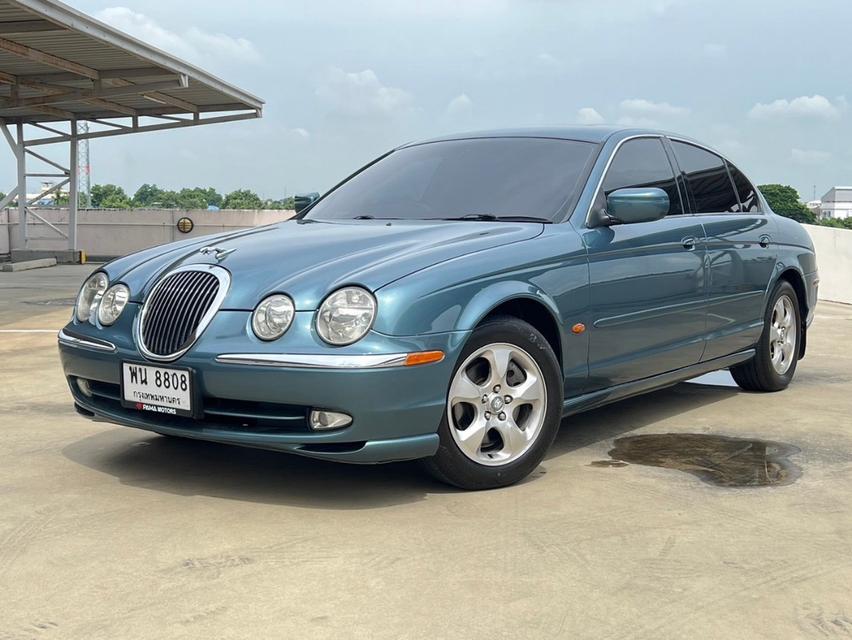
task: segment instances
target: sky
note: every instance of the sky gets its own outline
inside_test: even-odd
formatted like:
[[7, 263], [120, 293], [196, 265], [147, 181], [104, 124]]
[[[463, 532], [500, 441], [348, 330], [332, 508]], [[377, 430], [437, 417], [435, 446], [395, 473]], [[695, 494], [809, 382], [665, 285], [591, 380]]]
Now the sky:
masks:
[[[239, 0], [70, 0], [70, 5], [198, 66], [266, 100], [263, 119], [91, 141], [92, 183], [116, 183], [131, 193], [146, 181], [167, 188], [213, 186], [222, 192], [249, 187], [268, 199], [313, 190], [322, 192], [377, 155], [404, 142], [446, 133], [511, 126], [606, 123], [657, 127], [692, 136], [722, 151], [757, 183], [777, 182], [793, 185], [806, 201], [838, 184], [852, 184], [852, 37], [852, 2], [845, 0], [432, 0], [409, 2], [395, 0]], [[0, 168], [10, 186], [15, 181], [11, 154], [2, 154]]]

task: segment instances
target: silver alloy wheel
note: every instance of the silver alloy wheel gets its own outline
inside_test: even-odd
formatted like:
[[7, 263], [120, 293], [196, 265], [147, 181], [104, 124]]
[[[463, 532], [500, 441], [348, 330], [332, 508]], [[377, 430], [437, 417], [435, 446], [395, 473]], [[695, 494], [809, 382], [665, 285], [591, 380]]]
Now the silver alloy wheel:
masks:
[[775, 302], [770, 320], [769, 335], [769, 343], [770, 359], [773, 367], [778, 374], [783, 375], [788, 371], [793, 361], [797, 343], [797, 337], [798, 329], [796, 325], [796, 317], [791, 297], [783, 295]]
[[501, 466], [517, 460], [534, 444], [542, 430], [545, 418], [547, 402], [546, 387], [543, 374], [538, 364], [529, 354], [518, 346], [506, 343], [497, 343], [484, 346], [472, 353], [457, 370], [450, 386], [447, 406], [449, 429], [455, 442], [464, 455], [477, 463], [489, 466]]

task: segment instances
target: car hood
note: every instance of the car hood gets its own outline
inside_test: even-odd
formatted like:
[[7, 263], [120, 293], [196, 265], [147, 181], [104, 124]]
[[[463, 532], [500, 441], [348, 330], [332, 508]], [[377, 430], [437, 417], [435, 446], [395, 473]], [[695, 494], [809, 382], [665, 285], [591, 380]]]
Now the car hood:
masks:
[[[176, 267], [193, 264], [218, 264], [230, 272], [232, 283], [221, 309], [250, 310], [266, 295], [275, 292], [288, 293], [294, 300], [297, 310], [314, 310], [328, 293], [341, 286], [355, 283], [373, 291], [395, 280], [438, 263], [482, 250], [526, 240], [541, 234], [543, 225], [538, 223], [451, 221], [369, 221], [288, 221], [260, 228], [200, 238], [146, 250], [110, 263], [106, 268], [112, 282], [122, 281], [130, 287], [133, 301], [140, 302], [160, 275]], [[217, 262], [213, 255], [199, 253], [204, 246], [214, 246], [230, 252]]]

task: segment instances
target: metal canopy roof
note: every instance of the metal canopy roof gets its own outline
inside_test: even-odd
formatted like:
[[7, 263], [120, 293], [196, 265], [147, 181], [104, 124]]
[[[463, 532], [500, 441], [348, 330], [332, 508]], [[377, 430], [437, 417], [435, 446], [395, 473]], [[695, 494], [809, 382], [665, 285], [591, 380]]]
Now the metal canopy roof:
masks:
[[199, 113], [250, 111], [249, 117], [260, 117], [263, 105], [261, 99], [221, 80], [202, 70], [54, 0], [0, 0], [0, 118], [8, 123], [23, 122], [28, 123], [90, 119], [191, 114], [199, 125]]
[[[40, 221], [68, 240], [68, 249], [77, 250], [78, 174], [78, 142], [82, 140], [256, 118], [262, 116], [263, 100], [225, 82], [200, 69], [54, 0], [0, 0], [0, 131], [16, 158], [18, 183], [0, 201], [0, 209], [17, 200], [18, 247], [27, 249], [29, 217]], [[43, 218], [29, 207], [46, 195], [58, 191], [68, 184], [68, 233]], [[32, 147], [68, 143], [68, 166], [37, 152]], [[59, 178], [35, 197], [27, 197], [27, 179]], [[27, 172], [28, 158], [47, 165], [48, 171]], [[49, 135], [27, 136], [34, 130], [47, 131]], [[93, 122], [96, 130], [87, 128]]]

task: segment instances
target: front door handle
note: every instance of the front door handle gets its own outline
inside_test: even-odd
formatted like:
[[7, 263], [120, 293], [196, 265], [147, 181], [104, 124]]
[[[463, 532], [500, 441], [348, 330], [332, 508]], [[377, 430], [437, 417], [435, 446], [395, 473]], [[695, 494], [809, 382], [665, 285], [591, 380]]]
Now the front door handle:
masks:
[[687, 250], [694, 250], [696, 245], [697, 239], [691, 236], [683, 238], [682, 242], [682, 246]]
[[765, 235], [761, 235], [759, 239], [759, 243], [762, 248], [766, 248], [770, 245], [771, 238], [769, 235], [763, 234]]

